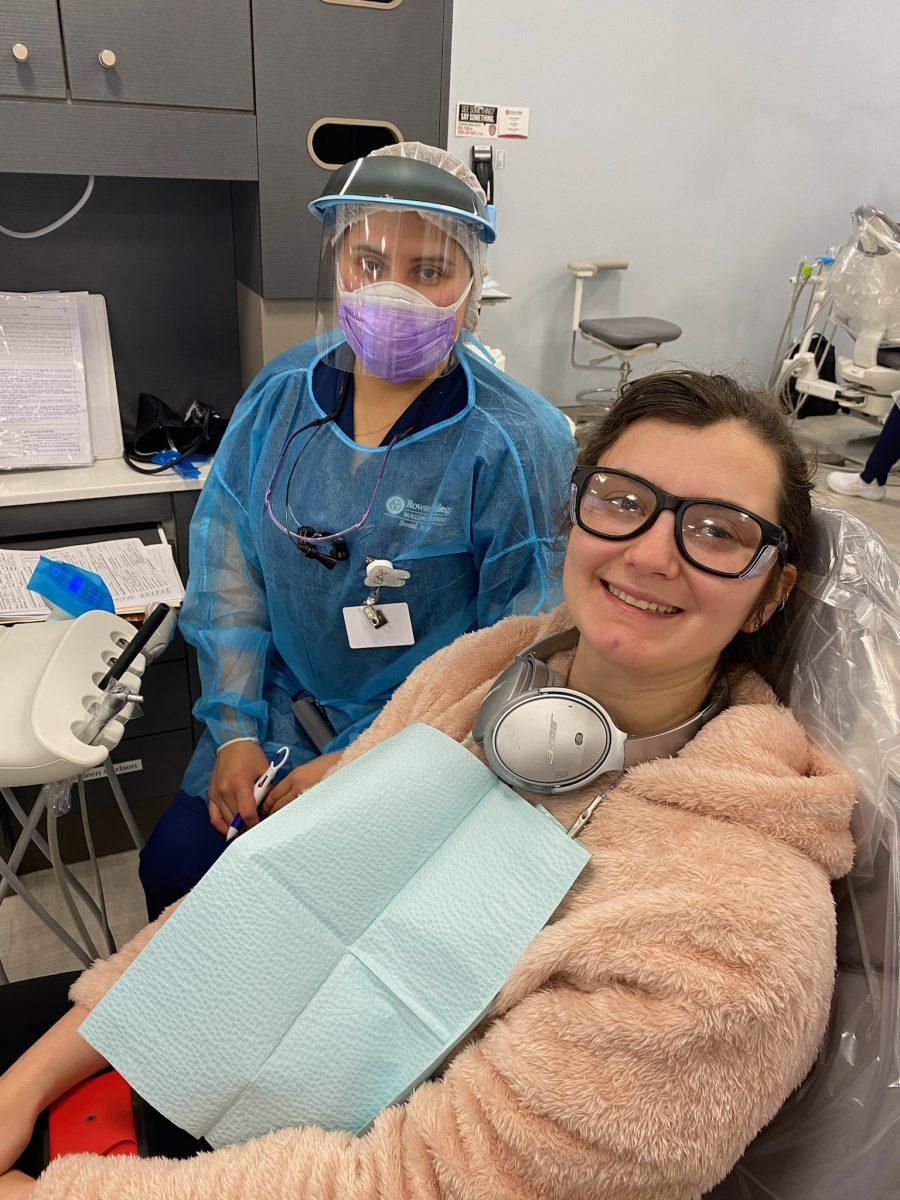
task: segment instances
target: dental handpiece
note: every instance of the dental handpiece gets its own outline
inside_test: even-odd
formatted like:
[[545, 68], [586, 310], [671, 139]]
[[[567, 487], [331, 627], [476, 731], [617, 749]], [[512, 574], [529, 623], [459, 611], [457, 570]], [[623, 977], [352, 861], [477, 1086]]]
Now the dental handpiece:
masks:
[[124, 684], [114, 681], [86, 718], [72, 730], [79, 739], [89, 745], [93, 744], [105, 727], [121, 713], [129, 703], [141, 701], [142, 697], [132, 694]]

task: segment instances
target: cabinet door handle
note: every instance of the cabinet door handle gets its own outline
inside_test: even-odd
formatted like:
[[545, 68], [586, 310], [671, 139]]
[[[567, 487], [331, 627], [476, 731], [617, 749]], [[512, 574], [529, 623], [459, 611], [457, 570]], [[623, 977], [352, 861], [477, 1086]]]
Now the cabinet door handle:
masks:
[[18, 42], [12, 45], [12, 53], [15, 60], [19, 63], [26, 63], [29, 57], [29, 49], [25, 44]]
[[111, 69], [115, 67], [117, 62], [117, 55], [112, 49], [102, 49], [98, 56], [99, 61], [102, 66], [107, 69]]

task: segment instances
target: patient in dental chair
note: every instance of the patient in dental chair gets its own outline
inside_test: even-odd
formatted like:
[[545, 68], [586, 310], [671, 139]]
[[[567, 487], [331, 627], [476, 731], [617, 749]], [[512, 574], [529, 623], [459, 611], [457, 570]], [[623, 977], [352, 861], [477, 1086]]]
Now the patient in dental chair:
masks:
[[[690, 1200], [717, 1183], [808, 1072], [826, 1030], [835, 966], [835, 919], [830, 884], [851, 868], [854, 779], [813, 744], [773, 691], [782, 624], [791, 609], [810, 511], [810, 470], [776, 407], [726, 377], [671, 371], [632, 382], [584, 447], [571, 494], [563, 606], [549, 614], [512, 617], [461, 638], [419, 666], [335, 770], [415, 721], [432, 725], [481, 755], [470, 734], [495, 679], [528, 647], [566, 629], [575, 632], [547, 661], [565, 685], [597, 702], [636, 748], [624, 770], [609, 771], [584, 788], [539, 799], [566, 828], [602, 789], [615, 785], [580, 834], [593, 857], [555, 914], [513, 968], [487, 1019], [433, 1080], [417, 1088], [405, 1104], [384, 1109], [364, 1136], [292, 1127], [208, 1154], [164, 1136], [151, 1149], [174, 1157], [105, 1159], [83, 1154], [56, 1159], [35, 1181], [26, 1155], [39, 1115], [52, 1098], [105, 1065], [77, 1032], [78, 1025], [171, 914], [175, 905], [112, 958], [96, 963], [71, 986], [72, 1008], [0, 1077], [0, 1199], [85, 1200], [157, 1196], [172, 1200], [326, 1200], [486, 1200], [540, 1197], [544, 1200]], [[728, 700], [664, 758], [640, 750], [652, 736], [687, 726], [717, 693]], [[46, 980], [0, 990], [0, 1022], [22, 1006], [15, 989], [47, 994]], [[58, 1013], [47, 1003], [31, 1023], [36, 1038]], [[240, 1044], [240, 1026], [255, 1014], [222, 1012]]]

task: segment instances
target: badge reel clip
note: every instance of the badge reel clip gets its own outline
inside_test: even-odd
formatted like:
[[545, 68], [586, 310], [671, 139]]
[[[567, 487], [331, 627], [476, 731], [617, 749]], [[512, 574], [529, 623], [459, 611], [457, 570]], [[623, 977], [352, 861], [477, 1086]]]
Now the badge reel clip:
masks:
[[362, 611], [375, 630], [388, 624], [388, 619], [378, 605], [381, 588], [402, 588], [410, 577], [410, 572], [396, 568], [389, 560], [366, 558], [367, 568], [364, 583], [370, 590], [367, 600], [362, 606]]

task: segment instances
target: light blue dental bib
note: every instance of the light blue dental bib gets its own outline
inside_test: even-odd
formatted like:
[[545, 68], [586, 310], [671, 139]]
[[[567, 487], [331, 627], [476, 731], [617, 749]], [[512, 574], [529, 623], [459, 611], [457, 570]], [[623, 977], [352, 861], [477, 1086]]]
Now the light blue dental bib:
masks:
[[220, 1147], [285, 1127], [312, 1124], [358, 1132], [432, 1073], [485, 1013], [518, 958], [557, 908], [591, 855], [548, 814], [517, 795], [462, 746], [433, 728], [415, 724], [362, 756], [238, 839], [206, 875], [84, 1022], [79, 1031], [153, 1106], [190, 1133]]

